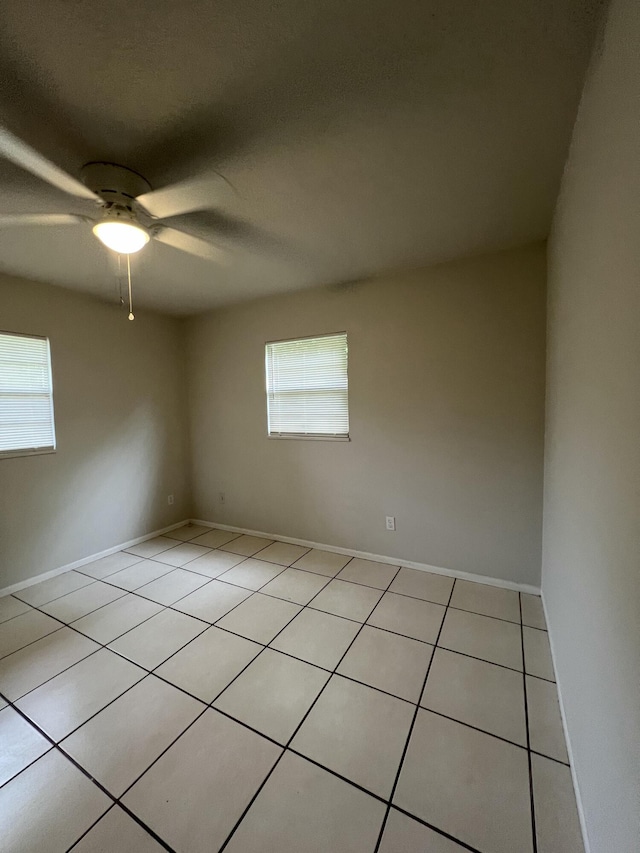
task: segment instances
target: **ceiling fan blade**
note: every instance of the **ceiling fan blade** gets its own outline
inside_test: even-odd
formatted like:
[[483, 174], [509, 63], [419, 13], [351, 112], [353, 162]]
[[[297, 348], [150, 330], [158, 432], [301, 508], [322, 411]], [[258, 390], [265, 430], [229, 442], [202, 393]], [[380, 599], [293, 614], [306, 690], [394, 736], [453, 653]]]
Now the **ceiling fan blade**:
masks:
[[23, 226], [49, 226], [72, 225], [88, 221], [86, 217], [72, 214], [53, 214], [46, 213], [42, 214], [0, 214], [0, 227]]
[[166, 219], [199, 210], [209, 209], [215, 207], [229, 190], [230, 186], [224, 178], [216, 174], [204, 177], [188, 179], [138, 196], [136, 200], [152, 217], [159, 219]]
[[154, 234], [156, 240], [164, 244], [174, 248], [197, 256], [207, 260], [221, 261], [225, 259], [225, 254], [224, 250], [213, 245], [204, 240], [169, 227], [161, 227]]
[[65, 192], [74, 196], [94, 201], [99, 201], [98, 196], [82, 183], [68, 174], [4, 128], [0, 127], [0, 155], [48, 183]]

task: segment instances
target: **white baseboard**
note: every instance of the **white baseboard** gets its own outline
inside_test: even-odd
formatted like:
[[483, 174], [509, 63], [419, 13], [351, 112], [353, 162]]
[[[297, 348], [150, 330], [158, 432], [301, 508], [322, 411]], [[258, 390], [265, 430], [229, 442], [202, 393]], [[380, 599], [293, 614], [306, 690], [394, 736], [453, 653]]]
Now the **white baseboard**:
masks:
[[575, 769], [575, 765], [570, 733], [567, 722], [560, 678], [558, 676], [557, 660], [554, 646], [553, 631], [549, 620], [544, 593], [541, 596], [551, 653], [553, 667], [556, 680], [556, 686], [563, 728], [569, 761], [580, 825], [585, 853], [590, 853], [590, 846], [587, 831], [584, 811], [580, 789]]
[[144, 535], [119, 544], [97, 553], [85, 557], [73, 562], [37, 575], [7, 587], [0, 589], [0, 597], [16, 592], [68, 571], [72, 570], [131, 546], [163, 534], [187, 524], [188, 520], [181, 521]]
[[439, 567], [389, 556], [373, 554], [357, 550], [334, 546], [262, 531], [257, 531], [199, 519], [191, 519], [192, 523], [243, 534], [278, 540], [284, 542], [365, 559], [377, 562], [381, 562], [461, 579], [536, 595], [540, 595], [540, 588], [532, 585], [518, 583], [502, 579]]

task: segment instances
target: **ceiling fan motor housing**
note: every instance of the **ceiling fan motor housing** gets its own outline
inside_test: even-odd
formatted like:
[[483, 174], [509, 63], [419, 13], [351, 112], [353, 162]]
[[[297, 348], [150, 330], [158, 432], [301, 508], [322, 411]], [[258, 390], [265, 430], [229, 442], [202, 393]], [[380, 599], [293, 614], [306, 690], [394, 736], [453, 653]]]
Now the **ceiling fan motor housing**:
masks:
[[[100, 162], [92, 162], [84, 166], [81, 171], [82, 180], [86, 186], [99, 196], [105, 206], [105, 212], [110, 216], [126, 218], [134, 216], [134, 204], [136, 197], [151, 191], [151, 186], [147, 180], [137, 173], [125, 167], [116, 164]], [[135, 206], [135, 215], [140, 213], [139, 207]]]

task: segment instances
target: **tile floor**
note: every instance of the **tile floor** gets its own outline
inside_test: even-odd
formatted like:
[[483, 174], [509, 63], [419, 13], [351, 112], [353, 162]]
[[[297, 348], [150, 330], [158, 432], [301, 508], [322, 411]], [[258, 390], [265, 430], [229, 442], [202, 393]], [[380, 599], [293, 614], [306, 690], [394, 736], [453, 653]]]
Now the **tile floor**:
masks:
[[0, 599], [0, 837], [6, 853], [185, 852], [280, 853], [581, 853], [582, 846], [542, 607], [537, 597], [446, 577], [191, 524]]

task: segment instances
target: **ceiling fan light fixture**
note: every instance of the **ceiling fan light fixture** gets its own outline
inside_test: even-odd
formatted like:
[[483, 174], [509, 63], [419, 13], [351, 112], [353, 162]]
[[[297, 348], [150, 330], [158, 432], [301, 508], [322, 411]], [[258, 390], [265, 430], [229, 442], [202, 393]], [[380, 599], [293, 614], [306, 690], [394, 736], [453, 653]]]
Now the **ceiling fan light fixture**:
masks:
[[132, 222], [105, 219], [93, 226], [93, 233], [107, 247], [121, 254], [132, 254], [141, 250], [149, 241], [150, 235], [144, 228]]

